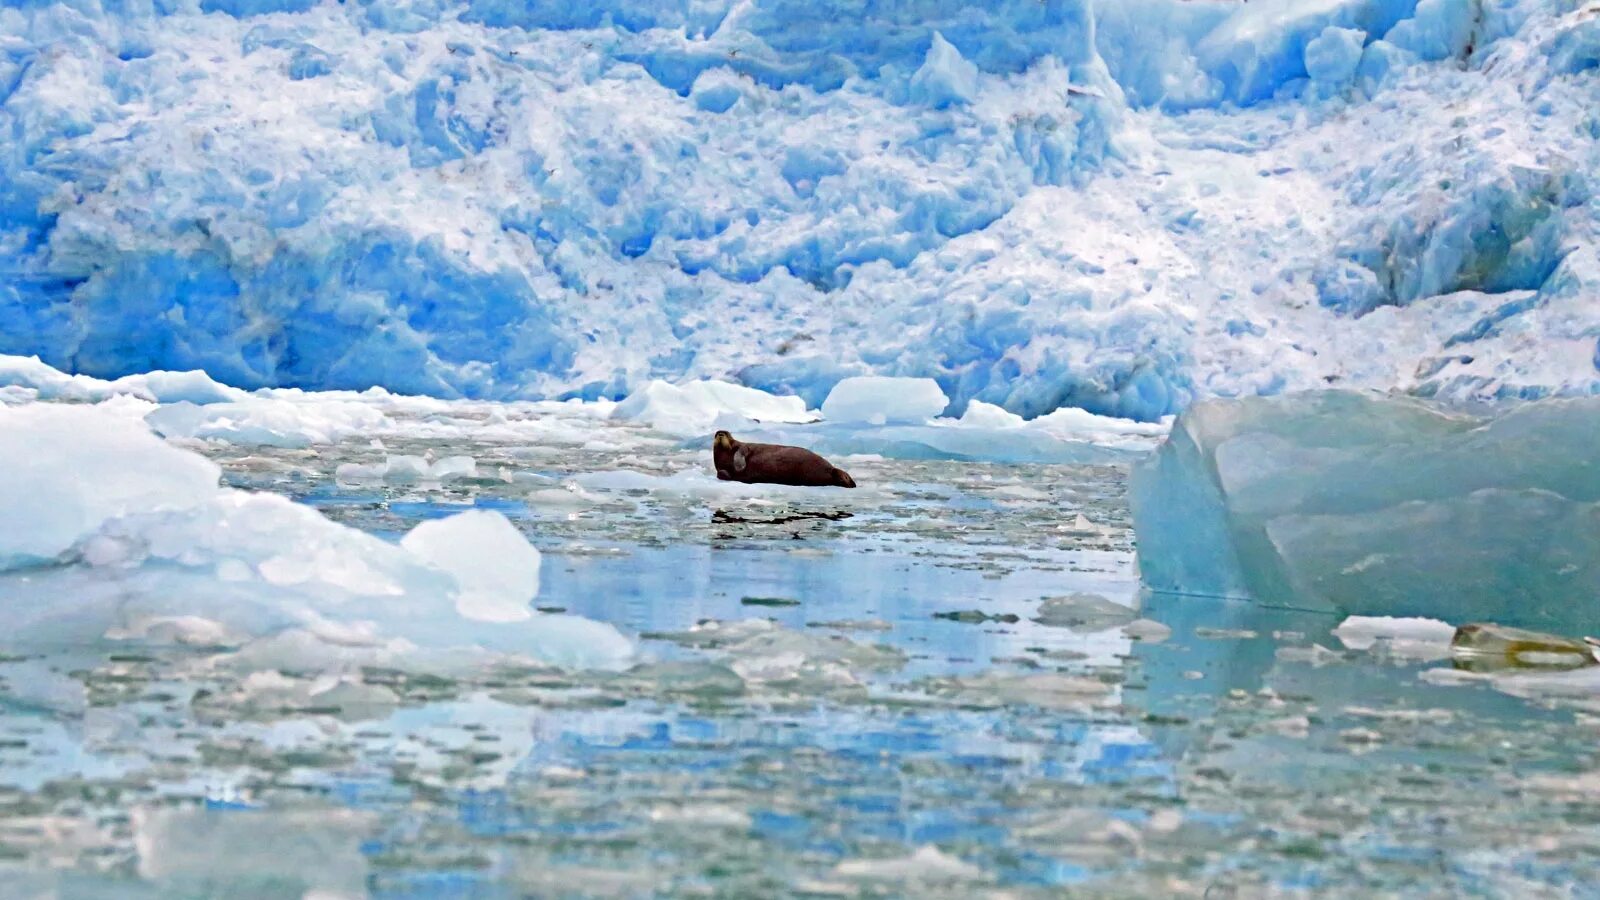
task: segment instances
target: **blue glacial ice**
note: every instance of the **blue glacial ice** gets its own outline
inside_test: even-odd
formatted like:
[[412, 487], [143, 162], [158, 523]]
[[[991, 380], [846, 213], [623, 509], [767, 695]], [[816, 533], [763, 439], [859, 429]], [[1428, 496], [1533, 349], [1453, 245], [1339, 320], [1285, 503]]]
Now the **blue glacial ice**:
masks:
[[1590, 10], [1554, 0], [1181, 0], [838, 3], [613, 0], [577, 5], [471, 0], [129, 0], [0, 8], [0, 353], [35, 354], [58, 369], [110, 379], [155, 370], [200, 370], [224, 386], [388, 390], [445, 397], [618, 399], [651, 383], [717, 379], [821, 403], [835, 383], [854, 374], [934, 378], [958, 417], [974, 399], [1032, 418], [1062, 407], [1153, 421], [1207, 397], [1264, 395], [1328, 385], [1391, 388], [1450, 399], [1586, 394], [1599, 389], [1595, 172], [1600, 31]]
[[1269, 605], [1369, 616], [1423, 616], [1453, 622], [1494, 621], [1562, 631], [1590, 628], [1600, 584], [1600, 478], [1590, 460], [1600, 438], [1600, 398], [1551, 399], [1479, 416], [1445, 411], [1416, 399], [1332, 391], [1243, 401], [1198, 403], [1179, 418], [1165, 444], [1135, 467], [1131, 493], [1142, 581], [1156, 591], [1255, 599]]

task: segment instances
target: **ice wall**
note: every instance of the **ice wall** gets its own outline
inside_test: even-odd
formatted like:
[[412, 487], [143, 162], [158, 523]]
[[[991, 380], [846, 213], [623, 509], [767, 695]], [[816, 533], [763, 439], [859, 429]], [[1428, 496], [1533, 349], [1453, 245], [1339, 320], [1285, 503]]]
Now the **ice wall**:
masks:
[[0, 10], [0, 352], [40, 355], [55, 367], [106, 377], [160, 369], [201, 369], [230, 386], [369, 387], [452, 396], [620, 396], [655, 379], [727, 378], [819, 404], [839, 379], [860, 374], [935, 377], [958, 415], [973, 398], [1031, 417], [1065, 406], [1152, 420], [1206, 396], [1267, 393], [1337, 381], [1455, 396], [1527, 396], [1594, 391], [1600, 318], [1585, 300], [1594, 272], [1595, 31], [1591, 13], [1553, 0], [1204, 0], [803, 3], [796, 0], [558, 3], [493, 0], [83, 0]]
[[1151, 590], [1256, 599], [1269, 605], [1376, 616], [1423, 616], [1453, 622], [1492, 621], [1558, 629], [1590, 628], [1600, 592], [1600, 478], [1589, 460], [1600, 433], [1600, 398], [1539, 401], [1484, 418], [1446, 412], [1412, 399], [1346, 392], [1322, 392], [1198, 404], [1179, 418], [1166, 444], [1135, 467], [1132, 495], [1142, 580]]

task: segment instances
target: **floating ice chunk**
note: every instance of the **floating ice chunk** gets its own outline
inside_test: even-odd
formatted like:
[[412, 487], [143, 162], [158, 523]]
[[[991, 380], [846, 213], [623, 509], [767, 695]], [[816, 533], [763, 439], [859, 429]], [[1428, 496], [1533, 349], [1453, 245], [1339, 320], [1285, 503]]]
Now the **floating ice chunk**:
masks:
[[1012, 463], [1060, 464], [1108, 462], [1126, 459], [1130, 450], [1148, 448], [1153, 440], [1116, 435], [1054, 434], [1044, 428], [1022, 427], [992, 428], [962, 424], [960, 420], [936, 419], [931, 424], [874, 426], [821, 424], [791, 429], [768, 429], [736, 435], [742, 440], [804, 446], [831, 459], [850, 457], [871, 457], [899, 459], [950, 459]]
[[107, 395], [109, 383], [89, 376], [65, 374], [44, 363], [37, 356], [29, 357], [0, 355], [0, 386], [25, 388], [34, 391], [38, 399], [51, 400], [88, 401], [102, 399]]
[[1035, 620], [1041, 624], [1058, 627], [1104, 629], [1125, 625], [1137, 618], [1137, 611], [1124, 604], [1119, 604], [1098, 594], [1082, 593], [1074, 594], [1046, 599], [1038, 608]]
[[402, 540], [400, 545], [422, 560], [452, 575], [460, 588], [455, 600], [457, 611], [466, 618], [489, 622], [523, 621], [534, 616], [528, 606], [539, 590], [540, 554], [502, 513], [486, 510], [472, 510], [447, 518], [417, 524]]
[[364, 892], [369, 863], [361, 845], [378, 823], [375, 814], [344, 809], [249, 809], [218, 811], [189, 808], [137, 808], [132, 815], [133, 844], [137, 851], [139, 877], [154, 885], [156, 891], [184, 895], [209, 893], [219, 884], [228, 884], [230, 892], [312, 897], [358, 896]]
[[1150, 643], [1161, 643], [1171, 637], [1172, 629], [1163, 623], [1141, 617], [1129, 623], [1123, 629], [1124, 635], [1130, 639]]
[[1490, 623], [1465, 625], [1456, 630], [1451, 645], [1452, 654], [1469, 668], [1488, 669], [1515, 667], [1550, 668], [1576, 668], [1596, 665], [1596, 647], [1584, 641]]
[[343, 463], [336, 468], [334, 477], [343, 482], [380, 481], [403, 484], [426, 482], [440, 483], [477, 477], [478, 471], [474, 458], [469, 456], [449, 456], [430, 463], [425, 457], [410, 455], [390, 455], [382, 462], [369, 464]]
[[976, 675], [934, 679], [923, 684], [929, 692], [961, 705], [991, 708], [1009, 705], [1029, 705], [1047, 709], [1079, 711], [1107, 704], [1112, 696], [1113, 687], [1098, 678], [1050, 672], [1009, 673], [990, 670]]
[[1435, 619], [1408, 617], [1391, 617], [1349, 616], [1332, 632], [1348, 649], [1367, 650], [1381, 641], [1421, 645], [1436, 645], [1447, 650], [1456, 632], [1455, 626]]
[[153, 410], [146, 418], [151, 427], [165, 437], [223, 441], [236, 444], [296, 448], [337, 443], [348, 437], [386, 427], [389, 419], [373, 404], [350, 400], [311, 398], [298, 402], [261, 396], [251, 396], [235, 402], [220, 402], [203, 405], [182, 401]]
[[184, 646], [211, 648], [236, 647], [245, 642], [245, 638], [215, 620], [191, 615], [155, 616], [136, 620], [125, 627], [117, 627], [106, 632], [105, 637], [110, 640], [134, 640], [156, 644], [174, 644]]
[[94, 408], [38, 404], [0, 408], [0, 510], [0, 569], [52, 561], [99, 530], [107, 521], [134, 513], [192, 508], [210, 500], [215, 493], [220, 468], [202, 457], [174, 451], [138, 423]]
[[1027, 422], [1020, 416], [996, 405], [976, 400], [969, 402], [966, 412], [959, 418], [959, 424], [965, 427], [994, 428], [1021, 428]]
[[827, 396], [821, 410], [824, 419], [831, 423], [863, 423], [877, 425], [889, 423], [922, 423], [941, 414], [950, 401], [934, 380], [923, 378], [899, 378], [875, 376], [853, 376], [840, 381]]
[[726, 660], [728, 667], [747, 684], [808, 693], [820, 693], [861, 689], [863, 678], [873, 672], [891, 671], [902, 667], [907, 659], [900, 650], [886, 645], [873, 645], [848, 639], [842, 635], [795, 631], [763, 618], [730, 622], [706, 621], [684, 632], [662, 636], [684, 646], [700, 648]]
[[963, 58], [959, 50], [945, 39], [941, 33], [934, 30], [931, 43], [922, 65], [912, 76], [908, 87], [911, 100], [937, 109], [971, 102], [978, 94], [978, 71], [977, 66]]
[[199, 404], [239, 400], [248, 396], [247, 392], [218, 383], [203, 371], [158, 371], [127, 376], [111, 381], [80, 375], [65, 374], [42, 362], [40, 358], [0, 355], [0, 387], [18, 386], [33, 390], [40, 400], [97, 401], [114, 396], [125, 395], [160, 403], [187, 401]]
[[245, 391], [218, 383], [204, 372], [196, 370], [181, 372], [160, 371], [126, 376], [108, 384], [109, 393], [126, 393], [160, 403], [190, 402], [199, 405], [243, 400], [249, 396]]
[[861, 881], [885, 881], [906, 884], [972, 881], [981, 879], [985, 876], [981, 869], [956, 857], [944, 853], [932, 845], [925, 845], [906, 857], [874, 859], [848, 859], [837, 864], [833, 873], [836, 877]]
[[1152, 439], [1164, 436], [1170, 429], [1172, 421], [1170, 417], [1158, 422], [1144, 422], [1095, 414], [1078, 408], [1064, 407], [1030, 421], [1030, 426], [1059, 437], [1098, 440], [1110, 443], [1114, 437]]
[[615, 406], [611, 413], [612, 418], [641, 422], [663, 432], [684, 436], [706, 435], [721, 423], [733, 427], [746, 422], [799, 423], [814, 421], [816, 416], [807, 412], [803, 399], [792, 396], [778, 396], [756, 389], [719, 381], [698, 381], [676, 386], [662, 381], [652, 381]]
[[[538, 554], [502, 516], [477, 512], [420, 527], [407, 548], [339, 524], [284, 497], [219, 488], [217, 467], [202, 457], [161, 441], [134, 419], [99, 407], [35, 405], [0, 409], [0, 505], [16, 514], [0, 519], [0, 642], [9, 646], [80, 645], [103, 639], [222, 643], [240, 648], [228, 657], [236, 665], [315, 671], [320, 667], [421, 662], [474, 665], [509, 656], [565, 665], [617, 665], [631, 655], [631, 643], [608, 625], [569, 616], [537, 616], [526, 609], [538, 586]], [[34, 566], [25, 573], [2, 574], [15, 566]]]
[[1592, 618], [1594, 586], [1600, 579], [1600, 475], [1590, 463], [1588, 449], [1600, 443], [1600, 397], [1527, 403], [1488, 419], [1443, 412], [1417, 401], [1341, 391], [1199, 404], [1183, 416], [1160, 451], [1135, 466], [1132, 495], [1142, 577], [1153, 590], [1270, 599], [1273, 603], [1354, 615], [1494, 621], [1564, 631]]

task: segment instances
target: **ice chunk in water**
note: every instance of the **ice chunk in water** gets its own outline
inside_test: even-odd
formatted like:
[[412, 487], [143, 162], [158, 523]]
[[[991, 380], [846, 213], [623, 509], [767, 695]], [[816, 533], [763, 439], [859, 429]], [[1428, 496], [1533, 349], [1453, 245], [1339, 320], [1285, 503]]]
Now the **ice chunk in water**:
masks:
[[1132, 496], [1142, 578], [1152, 590], [1256, 598], [1267, 603], [1361, 615], [1430, 617], [1450, 621], [1484, 620], [1561, 630], [1592, 618], [1600, 580], [1600, 473], [1589, 459], [1600, 438], [1600, 397], [1527, 403], [1490, 418], [1452, 414], [1414, 400], [1341, 392], [1201, 403], [1183, 416], [1158, 452], [1135, 467]]
[[214, 496], [220, 469], [205, 458], [172, 450], [139, 423], [84, 407], [32, 404], [18, 407], [0, 407], [0, 510], [0, 570], [52, 560], [98, 530], [105, 521], [133, 513], [193, 507]]
[[1470, 668], [1480, 667], [1492, 669], [1512, 666], [1566, 668], [1592, 666], [1596, 664], [1595, 647], [1583, 641], [1495, 624], [1469, 624], [1457, 629], [1451, 644], [1453, 654]]
[[335, 473], [338, 480], [346, 482], [383, 481], [394, 483], [443, 482], [476, 477], [478, 473], [474, 458], [469, 456], [451, 456], [432, 462], [423, 457], [411, 455], [391, 455], [382, 462], [370, 464], [346, 463], [338, 466]]
[[250, 396], [239, 401], [201, 405], [189, 402], [178, 402], [153, 411], [145, 418], [151, 427], [166, 437], [224, 441], [236, 444], [297, 448], [335, 443], [354, 434], [377, 429], [389, 423], [387, 417], [372, 405], [350, 400], [308, 397], [302, 402], [259, 396]]
[[[630, 642], [610, 626], [576, 617], [535, 615], [526, 606], [538, 589], [538, 552], [498, 513], [474, 512], [420, 526], [401, 547], [330, 520], [281, 496], [220, 488], [217, 467], [200, 456], [164, 443], [134, 419], [99, 407], [32, 405], [0, 409], [0, 503], [19, 514], [0, 519], [0, 642], [10, 646], [80, 645], [106, 639], [237, 645], [231, 664], [306, 671], [357, 664], [480, 663], [508, 655], [564, 665], [614, 665], [631, 655]], [[25, 573], [3, 574], [19, 566], [32, 566]]]
[[877, 425], [889, 423], [921, 423], [941, 414], [949, 403], [947, 396], [931, 378], [897, 378], [873, 376], [857, 376], [843, 379], [835, 386], [824, 401], [821, 412], [825, 420], [831, 423], [863, 423]]
[[528, 605], [539, 591], [540, 554], [502, 513], [486, 510], [472, 510], [452, 517], [425, 522], [412, 529], [400, 544], [413, 555], [452, 575], [460, 587], [455, 602], [457, 611], [466, 618], [488, 622], [522, 621], [534, 617]]
[[653, 381], [630, 395], [612, 410], [612, 418], [641, 422], [661, 431], [686, 437], [707, 434], [720, 423], [732, 427], [751, 421], [782, 423], [812, 422], [817, 417], [807, 411], [803, 399], [793, 396], [778, 396], [752, 388], [718, 381], [697, 381], [679, 386], [660, 381]]
[[958, 858], [944, 853], [932, 845], [925, 845], [907, 857], [872, 859], [848, 859], [841, 862], [833, 869], [836, 877], [859, 881], [884, 881], [907, 884], [974, 881], [982, 878], [984, 873], [977, 867]]
[[137, 810], [131, 818], [140, 876], [177, 895], [209, 894], [220, 884], [228, 885], [228, 893], [238, 895], [328, 897], [364, 894], [368, 864], [360, 845], [378, 824], [373, 814], [345, 809], [223, 810], [149, 808]]
[[27, 357], [0, 355], [0, 387], [20, 387], [35, 390], [38, 400], [96, 401], [119, 395], [126, 395], [161, 403], [188, 402], [202, 404], [239, 400], [248, 396], [245, 391], [220, 384], [202, 371], [157, 371], [127, 376], [111, 381], [80, 375], [68, 375], [44, 363], [37, 357]]

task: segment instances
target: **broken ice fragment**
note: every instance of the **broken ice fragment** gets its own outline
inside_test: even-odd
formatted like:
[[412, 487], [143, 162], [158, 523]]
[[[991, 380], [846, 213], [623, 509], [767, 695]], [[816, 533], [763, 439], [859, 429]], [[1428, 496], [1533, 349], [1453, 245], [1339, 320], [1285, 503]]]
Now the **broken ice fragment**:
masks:
[[1278, 606], [1355, 615], [1481, 620], [1560, 630], [1592, 619], [1600, 559], [1600, 479], [1587, 450], [1600, 442], [1600, 397], [1522, 403], [1491, 419], [1467, 416], [1410, 399], [1331, 391], [1200, 403], [1183, 414], [1166, 443], [1134, 469], [1131, 493], [1142, 581], [1154, 591], [1252, 599]]
[[1457, 630], [1450, 646], [1459, 667], [1476, 670], [1516, 667], [1543, 668], [1577, 668], [1596, 664], [1595, 648], [1583, 641], [1506, 626], [1489, 623], [1464, 625]]
[[1078, 628], [1105, 629], [1127, 624], [1136, 618], [1136, 612], [1129, 607], [1097, 594], [1078, 592], [1063, 596], [1048, 598], [1039, 607], [1034, 621], [1047, 626]]

